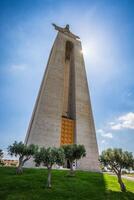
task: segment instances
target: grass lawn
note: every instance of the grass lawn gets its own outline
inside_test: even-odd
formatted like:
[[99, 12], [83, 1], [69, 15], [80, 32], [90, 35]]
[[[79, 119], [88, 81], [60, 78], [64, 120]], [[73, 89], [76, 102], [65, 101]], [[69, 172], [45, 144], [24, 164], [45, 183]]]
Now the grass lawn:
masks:
[[52, 189], [45, 188], [46, 181], [47, 175], [47, 170], [41, 169], [24, 169], [24, 175], [15, 175], [15, 168], [5, 167], [0, 167], [0, 200], [134, 200], [134, 182], [132, 181], [124, 180], [127, 187], [128, 192], [121, 194], [119, 186], [117, 182], [116, 177], [105, 174], [77, 171], [75, 177], [68, 177], [67, 175], [68, 171], [57, 170], [53, 170], [52, 175]]

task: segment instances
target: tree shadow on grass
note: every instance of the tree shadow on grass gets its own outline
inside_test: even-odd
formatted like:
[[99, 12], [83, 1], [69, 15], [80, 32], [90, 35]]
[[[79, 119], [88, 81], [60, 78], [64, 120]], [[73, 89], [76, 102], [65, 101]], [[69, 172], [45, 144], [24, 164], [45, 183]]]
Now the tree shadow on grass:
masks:
[[[79, 171], [77, 172], [76, 173], [76, 177], [74, 177], [71, 179], [70, 177], [66, 177], [65, 185], [64, 186], [69, 189], [68, 194], [69, 199], [72, 200], [89, 200], [87, 199], [92, 200], [134, 200], [134, 193], [131, 191], [127, 191], [126, 193], [122, 193], [120, 190], [116, 177], [111, 177], [107, 179], [108, 178], [104, 176], [109, 176], [102, 173], [84, 172]], [[110, 178], [112, 183], [108, 185], [109, 181], [110, 182]], [[134, 182], [133, 185], [134, 187]]]
[[134, 200], [134, 193], [132, 193], [134, 187], [134, 183], [128, 182], [130, 191], [124, 193], [120, 192], [120, 190], [116, 178], [111, 176], [100, 173], [93, 173], [89, 172], [77, 171], [75, 177], [67, 177], [68, 171], [60, 170], [52, 170], [52, 189], [48, 189], [44, 186], [46, 186], [47, 174], [47, 170], [43, 169], [39, 170], [33, 169], [25, 169], [24, 174], [20, 176], [12, 176], [15, 172], [15, 168], [6, 168], [0, 171], [0, 176], [2, 172], [2, 175], [0, 181], [0, 199], [5, 200], [22, 200], [20, 199], [27, 200], [66, 200]]
[[115, 200], [134, 200], [134, 193], [128, 191], [124, 193], [122, 192], [118, 192], [110, 190], [109, 190], [106, 195], [106, 199]]

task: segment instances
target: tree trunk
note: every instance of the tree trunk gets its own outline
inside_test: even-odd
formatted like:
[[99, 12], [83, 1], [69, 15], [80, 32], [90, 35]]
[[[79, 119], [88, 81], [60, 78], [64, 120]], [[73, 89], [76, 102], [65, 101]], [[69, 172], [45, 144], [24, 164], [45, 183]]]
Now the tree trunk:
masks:
[[47, 186], [49, 188], [51, 188], [51, 168], [48, 168], [48, 173]]
[[23, 156], [20, 156], [19, 159], [19, 164], [17, 168], [16, 169], [16, 173], [18, 174], [22, 174], [23, 172], [23, 167], [22, 169], [23, 163]]
[[[24, 156], [20, 156], [20, 158], [19, 158], [19, 164], [18, 167], [16, 168], [16, 172], [17, 174], [22, 174], [23, 173], [23, 166], [25, 162], [30, 159], [31, 156], [29, 156], [24, 159]], [[24, 159], [24, 160], [23, 159]]]
[[16, 173], [18, 174], [22, 174], [23, 172], [22, 163], [19, 163], [18, 167], [16, 169]]
[[73, 176], [74, 174], [73, 163], [74, 162], [70, 161], [70, 175]]
[[120, 184], [120, 188], [122, 192], [126, 192], [126, 188], [122, 180], [121, 175], [120, 173], [118, 176], [118, 183]]

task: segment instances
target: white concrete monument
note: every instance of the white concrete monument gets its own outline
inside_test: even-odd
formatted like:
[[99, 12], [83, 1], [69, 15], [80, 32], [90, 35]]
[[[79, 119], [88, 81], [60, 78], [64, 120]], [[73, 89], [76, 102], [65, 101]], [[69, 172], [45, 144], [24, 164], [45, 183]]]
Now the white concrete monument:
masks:
[[[45, 72], [36, 102], [27, 133], [25, 141], [26, 144], [36, 144], [42, 147], [56, 146], [57, 147], [64, 144], [71, 144], [75, 143], [84, 145], [87, 153], [86, 157], [82, 159], [76, 163], [76, 168], [84, 170], [99, 171], [98, 154], [98, 150], [94, 123], [90, 99], [85, 68], [81, 44], [79, 37], [70, 32], [68, 24], [64, 29], [54, 24], [53, 25], [58, 32], [57, 36], [53, 45]], [[26, 165], [32, 167], [34, 164], [31, 159]]]

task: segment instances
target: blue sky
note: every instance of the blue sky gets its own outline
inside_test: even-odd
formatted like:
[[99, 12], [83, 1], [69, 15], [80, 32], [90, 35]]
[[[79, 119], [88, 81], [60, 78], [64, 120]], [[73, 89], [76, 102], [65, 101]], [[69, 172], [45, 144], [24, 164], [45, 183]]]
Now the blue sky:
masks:
[[21, 1], [15, 0], [0, 0], [0, 82], [0, 147], [6, 151], [6, 147], [15, 140], [24, 140], [25, 136], [35, 101], [45, 68], [51, 47], [57, 34], [51, 25], [52, 21], [62, 26], [70, 24], [72, 32], [80, 36], [82, 42], [88, 80], [94, 116], [98, 143], [100, 152], [109, 147], [119, 147], [134, 152], [134, 82], [133, 78], [134, 70], [134, 0], [96, 0], [70, 1], [60, 0], [56, 1], [52, 0], [25, 0]]

